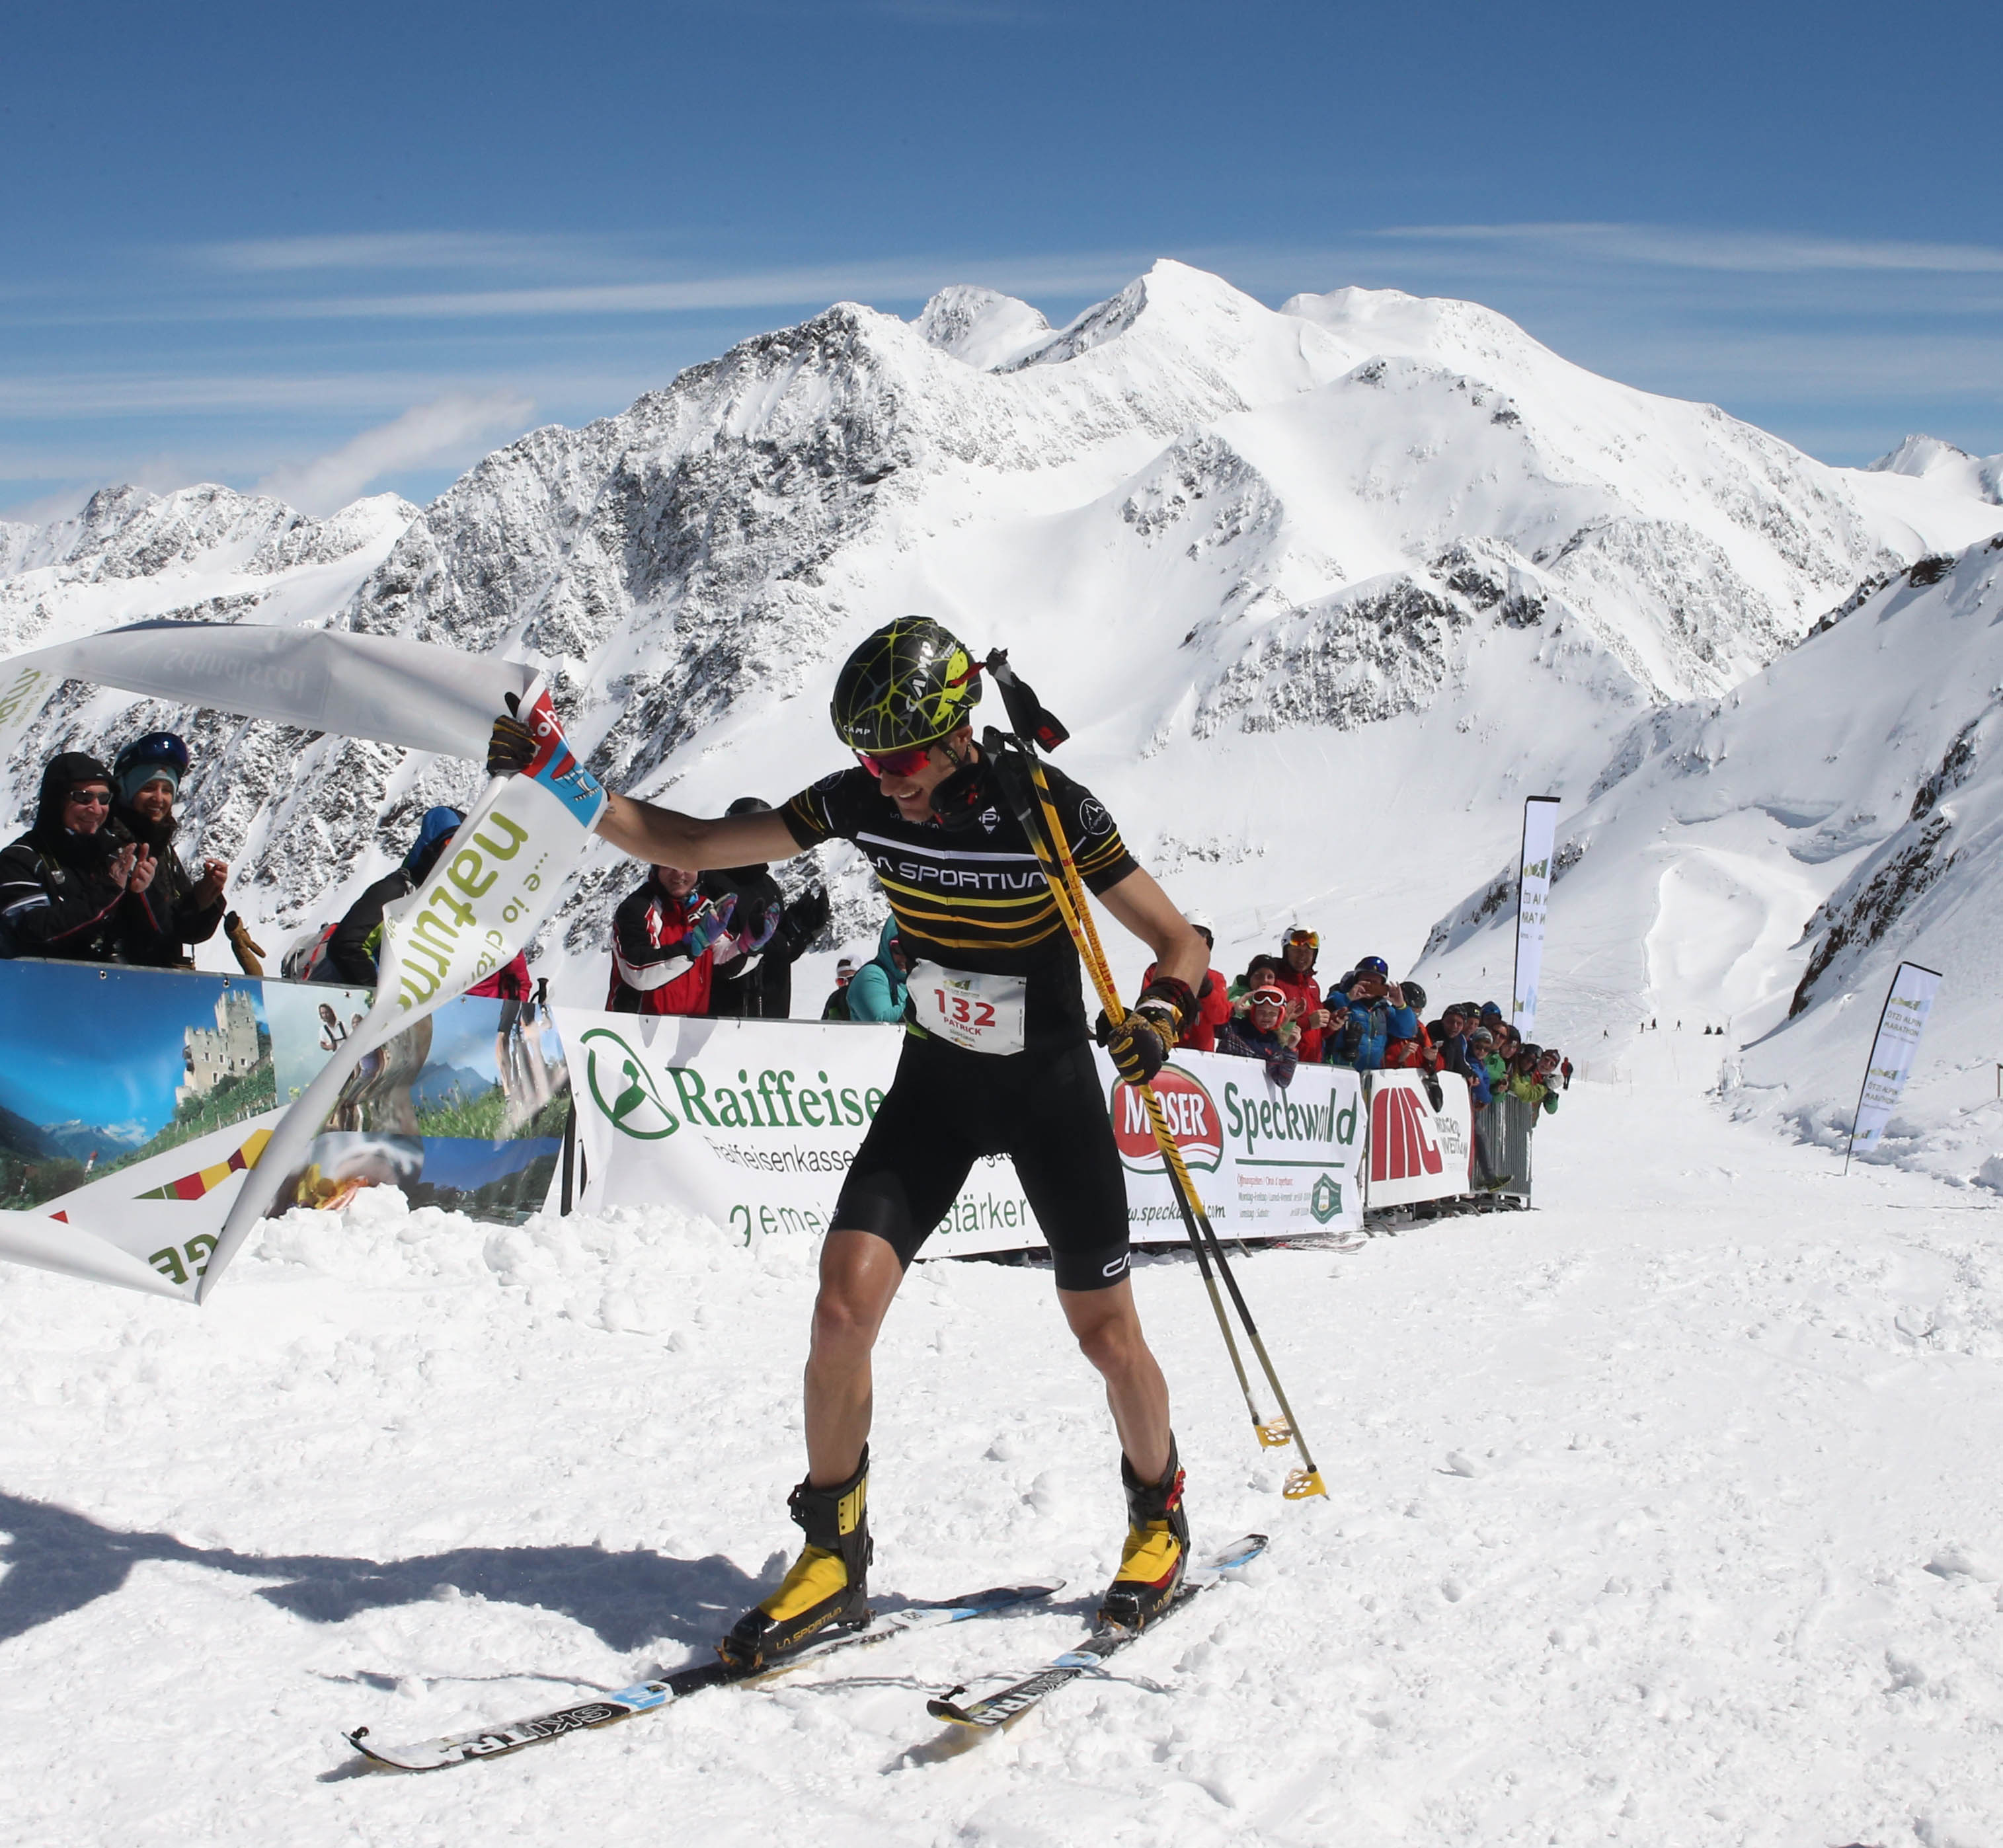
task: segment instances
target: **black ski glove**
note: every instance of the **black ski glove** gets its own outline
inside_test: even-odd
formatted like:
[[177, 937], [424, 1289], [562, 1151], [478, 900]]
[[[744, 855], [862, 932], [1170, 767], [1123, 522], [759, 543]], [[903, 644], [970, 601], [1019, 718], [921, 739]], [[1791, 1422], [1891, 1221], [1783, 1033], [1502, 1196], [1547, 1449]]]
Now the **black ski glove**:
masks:
[[831, 904], [825, 888], [816, 886], [809, 888], [788, 908], [788, 921], [791, 928], [804, 940], [809, 940], [827, 924]]
[[1099, 1015], [1095, 1030], [1096, 1042], [1106, 1049], [1122, 1078], [1134, 1087], [1152, 1082], [1175, 1046], [1183, 1022], [1196, 1013], [1195, 998], [1187, 985], [1172, 977], [1162, 977], [1148, 984], [1120, 1025], [1113, 1026], [1103, 1011]]
[[519, 700], [511, 693], [504, 696], [509, 713], [496, 717], [491, 735], [486, 766], [489, 777], [505, 777], [524, 774], [536, 753], [537, 742], [533, 732], [519, 718]]

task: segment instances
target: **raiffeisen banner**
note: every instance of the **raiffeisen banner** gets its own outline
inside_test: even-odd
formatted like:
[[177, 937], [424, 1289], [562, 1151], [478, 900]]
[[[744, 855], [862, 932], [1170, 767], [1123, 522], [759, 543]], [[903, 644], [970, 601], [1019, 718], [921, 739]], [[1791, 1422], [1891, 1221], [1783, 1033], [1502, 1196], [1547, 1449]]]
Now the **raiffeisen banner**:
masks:
[[1512, 1023], [1526, 1039], [1533, 1034], [1536, 1017], [1555, 839], [1557, 797], [1533, 797], [1526, 799], [1519, 872], [1517, 941], [1513, 985]]
[[1868, 1063], [1847, 1154], [1873, 1150], [1894, 1111], [1910, 1072], [1924, 1027], [1942, 978], [1940, 973], [1902, 961], [1891, 983]]
[[[578, 1196], [582, 1210], [669, 1203], [752, 1238], [825, 1232], [841, 1183], [895, 1074], [902, 1029], [805, 1022], [736, 1022], [558, 1010], [554, 1014], [573, 1077], [584, 1177]], [[1258, 1061], [1183, 1052], [1161, 1074], [1156, 1089], [1204, 1204], [1218, 1231], [1240, 1238], [1284, 1236], [1361, 1226], [1363, 1109], [1357, 1074], [1332, 1067], [1302, 1067], [1289, 1092], [1271, 1085]], [[1008, 1160], [981, 1161], [925, 1253], [941, 1256], [1040, 1249], [1043, 1241]], [[1176, 1242], [1185, 1234], [1142, 1105], [1100, 1053], [1095, 1056], [1127, 1183], [1131, 1234], [1137, 1242]]]

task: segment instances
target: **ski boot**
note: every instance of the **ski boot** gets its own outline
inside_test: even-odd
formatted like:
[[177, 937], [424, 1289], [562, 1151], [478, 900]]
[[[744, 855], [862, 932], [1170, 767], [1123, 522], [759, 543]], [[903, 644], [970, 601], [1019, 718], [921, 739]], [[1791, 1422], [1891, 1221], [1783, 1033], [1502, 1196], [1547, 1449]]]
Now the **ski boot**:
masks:
[[820, 1634], [858, 1628], [868, 1623], [867, 1572], [874, 1551], [867, 1525], [866, 1500], [869, 1455], [866, 1445], [855, 1474], [839, 1486], [820, 1490], [804, 1480], [792, 1490], [787, 1502], [792, 1518], [805, 1532], [807, 1542], [777, 1591], [742, 1617], [718, 1647], [718, 1654], [730, 1668], [750, 1674]]
[[1103, 1598], [1097, 1615], [1098, 1623], [1138, 1631], [1173, 1602], [1181, 1585], [1187, 1561], [1189, 1527], [1183, 1505], [1183, 1476], [1173, 1436], [1167, 1469], [1159, 1483], [1143, 1484], [1123, 1454], [1121, 1471], [1131, 1521], [1120, 1569]]

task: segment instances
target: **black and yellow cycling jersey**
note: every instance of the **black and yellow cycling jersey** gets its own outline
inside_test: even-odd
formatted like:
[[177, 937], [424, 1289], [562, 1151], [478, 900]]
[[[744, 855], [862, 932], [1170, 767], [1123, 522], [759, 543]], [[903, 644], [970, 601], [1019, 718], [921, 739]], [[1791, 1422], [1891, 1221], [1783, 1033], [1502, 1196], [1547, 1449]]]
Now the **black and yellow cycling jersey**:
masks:
[[[999, 808], [989, 809], [969, 829], [949, 833], [936, 823], [907, 822], [869, 773], [858, 767], [831, 774], [792, 798], [780, 811], [794, 839], [803, 850], [834, 837], [852, 841], [866, 854], [897, 919], [907, 956], [969, 972], [1026, 978], [1026, 1046], [1047, 1048], [1082, 1040], [1085, 1032], [1081, 966], [1028, 837], [1016, 817]], [[1111, 817], [1083, 786], [1046, 767], [1051, 795], [1081, 875], [1095, 893], [1103, 893], [1137, 869]]]

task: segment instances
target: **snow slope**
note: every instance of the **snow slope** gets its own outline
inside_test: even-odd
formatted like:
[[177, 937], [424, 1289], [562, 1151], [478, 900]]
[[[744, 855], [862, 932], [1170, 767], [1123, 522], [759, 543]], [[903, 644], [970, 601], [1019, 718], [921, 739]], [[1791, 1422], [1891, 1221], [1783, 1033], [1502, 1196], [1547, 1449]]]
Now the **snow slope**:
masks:
[[[1077, 734], [1067, 755], [1183, 900], [1218, 913], [1229, 958], [1307, 913], [1355, 952], [1412, 945], [1494, 852], [1525, 789], [1582, 793], [1637, 712], [1694, 693], [1717, 693], [1772, 657], [1863, 578], [1993, 529], [1994, 510], [1956, 480], [1831, 470], [1710, 407], [1662, 400], [1592, 376], [1477, 306], [1348, 289], [1269, 309], [1210, 274], [1165, 262], [1063, 330], [991, 290], [949, 289], [911, 324], [850, 303], [743, 344], [583, 430], [540, 430], [485, 459], [414, 522], [357, 589], [327, 578], [323, 603], [244, 606], [243, 620], [319, 620], [543, 659], [555, 668], [575, 739], [614, 784], [714, 808], [747, 790], [778, 800], [834, 762], [820, 717], [836, 662], [862, 634], [898, 610], [924, 608], [1013, 653]], [[422, 807], [470, 794], [474, 768], [234, 722], [187, 719], [204, 763], [189, 805], [204, 846], [239, 867], [239, 908], [278, 938], [329, 912], [400, 854]], [[544, 938], [538, 964], [579, 999], [600, 989], [606, 917], [631, 872], [601, 852]], [[30, 741], [34, 755], [179, 715], [74, 694]], [[866, 941], [878, 905], [853, 862], [828, 851], [839, 903], [828, 951]], [[65, 593], [110, 620], [108, 564]], [[245, 503], [232, 520], [277, 522], [275, 503]]]
[[1987, 1215], [1922, 1176], [1837, 1166], [1828, 1153], [1722, 1120], [1688, 1031], [1641, 1046], [1619, 1085], [1577, 1084], [1540, 1134], [1540, 1211], [1247, 1259], [1241, 1273], [1333, 1491], [1327, 1503], [1288, 1504], [1275, 1492], [1285, 1458], [1253, 1446], [1192, 1268], [1146, 1263], [1135, 1287], [1170, 1374], [1197, 1534], [1273, 1533], [1267, 1560], [1000, 1739], [935, 1761], [925, 1693], [1029, 1665], [1067, 1643], [1113, 1560], [1121, 1517], [1110, 1427], [1038, 1271], [975, 1263], [918, 1266], [890, 1317], [880, 1358], [872, 1510], [886, 1601], [1057, 1572], [1073, 1581], [1059, 1610], [897, 1643], [760, 1691], [721, 1690], [618, 1727], [424, 1779], [355, 1773], [344, 1727], [404, 1738], [536, 1710], [702, 1652], [794, 1543], [781, 1500], [799, 1465], [796, 1382], [813, 1276], [809, 1246], [771, 1239], [750, 1252], [666, 1213], [497, 1230], [372, 1196], [347, 1214], [276, 1226], [202, 1312], [14, 1270], [0, 1287], [0, 1712], [10, 1843], [324, 1845], [627, 1840], [637, 1829], [726, 1848], [804, 1831], [830, 1847], [1071, 1848], [1082, 1842], [1245, 1848], [1494, 1848], [1605, 1842], [1726, 1848], [1994, 1848], [2003, 1839], [2002, 1497], [1991, 1460], [2003, 1406], [2003, 1281]]
[[[1617, 1060], [1641, 1018], [1730, 1027], [1714, 1059], [1735, 1110], [1783, 1118], [1803, 1133], [1840, 1146], [1847, 1133], [1879, 1011], [1897, 962], [1910, 958], [1947, 976], [1905, 1102], [1877, 1158], [1919, 1161], [1942, 1176], [2003, 1186], [2003, 1136], [1994, 1071], [2003, 1036], [2003, 962], [1993, 915], [2003, 855], [2003, 534], [1951, 557], [1937, 556], [1847, 601], [1802, 643], [1720, 700], [1693, 702], [1638, 721], [1582, 808], [1563, 812], [1538, 1035]], [[1471, 966], [1483, 960], [1507, 977], [1514, 917], [1491, 883], [1435, 927], [1421, 975], [1457, 992], [1476, 986]]]

